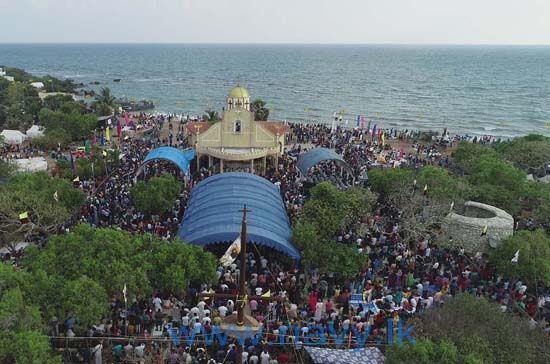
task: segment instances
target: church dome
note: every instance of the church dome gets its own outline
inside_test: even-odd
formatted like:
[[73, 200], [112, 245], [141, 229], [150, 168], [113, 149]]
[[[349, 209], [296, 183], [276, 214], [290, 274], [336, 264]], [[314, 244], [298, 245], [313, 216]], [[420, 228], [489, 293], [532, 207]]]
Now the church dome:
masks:
[[230, 90], [228, 97], [233, 98], [247, 98], [249, 97], [249, 93], [248, 92], [244, 87], [240, 86], [236, 86]]

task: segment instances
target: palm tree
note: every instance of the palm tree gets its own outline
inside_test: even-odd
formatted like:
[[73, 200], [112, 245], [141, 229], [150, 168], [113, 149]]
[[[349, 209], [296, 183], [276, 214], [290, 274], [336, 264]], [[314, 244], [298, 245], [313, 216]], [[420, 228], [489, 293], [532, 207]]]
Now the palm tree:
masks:
[[115, 102], [115, 98], [111, 93], [110, 89], [107, 87], [103, 87], [105, 88], [101, 88], [99, 95], [96, 96], [96, 100], [100, 103], [104, 103], [110, 107], [114, 107]]
[[215, 122], [219, 120], [219, 116], [218, 112], [212, 109], [213, 108], [209, 108], [205, 110], [205, 114], [203, 115], [203, 119], [207, 122], [212, 123], [210, 122]]
[[269, 116], [269, 109], [265, 107], [267, 105], [266, 104], [263, 100], [259, 99], [255, 99], [251, 104], [251, 110], [254, 114], [255, 116], [255, 120], [260, 121], [267, 121]]

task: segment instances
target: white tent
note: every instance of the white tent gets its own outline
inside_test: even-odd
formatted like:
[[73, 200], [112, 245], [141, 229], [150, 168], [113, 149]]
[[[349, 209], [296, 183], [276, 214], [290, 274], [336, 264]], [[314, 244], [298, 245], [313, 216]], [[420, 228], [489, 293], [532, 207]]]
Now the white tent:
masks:
[[11, 159], [11, 163], [15, 164], [18, 170], [22, 172], [31, 172], [46, 171], [48, 167], [48, 164], [44, 157], [33, 157], [35, 158], [19, 159]]
[[34, 125], [26, 131], [26, 134], [29, 139], [33, 139], [34, 138], [43, 136], [44, 134], [43, 130], [37, 125]]
[[12, 130], [4, 129], [0, 134], [0, 135], [4, 136], [5, 142], [5, 143], [10, 144], [20, 144], [26, 139], [26, 135], [23, 133], [17, 130]]

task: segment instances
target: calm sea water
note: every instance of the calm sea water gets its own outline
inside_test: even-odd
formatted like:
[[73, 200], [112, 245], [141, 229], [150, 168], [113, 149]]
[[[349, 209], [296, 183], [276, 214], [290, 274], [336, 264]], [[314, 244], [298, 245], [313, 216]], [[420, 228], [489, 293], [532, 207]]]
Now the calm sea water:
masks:
[[[158, 111], [197, 114], [211, 105], [221, 111], [227, 91], [238, 81], [248, 88], [253, 98], [263, 98], [273, 110], [272, 118], [293, 121], [311, 121], [330, 122], [335, 111], [345, 110], [351, 127], [357, 114], [365, 115], [366, 119], [385, 127], [432, 129], [440, 130], [447, 126], [451, 132], [510, 136], [536, 132], [550, 135], [550, 47], [422, 46], [255, 45], [5, 45], [0, 45], [0, 64], [23, 68], [38, 75], [50, 74], [59, 77], [67, 77], [83, 83], [100, 82], [95, 88], [109, 86], [116, 95], [139, 99], [153, 99]], [[120, 77], [121, 83], [112, 82]]]

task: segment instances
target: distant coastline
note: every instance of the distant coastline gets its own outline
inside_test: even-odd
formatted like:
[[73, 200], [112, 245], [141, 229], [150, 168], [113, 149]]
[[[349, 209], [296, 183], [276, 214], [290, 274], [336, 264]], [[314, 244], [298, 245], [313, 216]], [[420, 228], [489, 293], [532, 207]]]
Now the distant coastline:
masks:
[[0, 44], [0, 64], [19, 67], [39, 76], [48, 74], [61, 78], [70, 78], [96, 91], [108, 86], [116, 96], [137, 100], [145, 99], [153, 101], [158, 112], [200, 115], [210, 106], [220, 111], [223, 106], [224, 93], [239, 77], [255, 98], [262, 98], [272, 110], [273, 119], [295, 122], [316, 122], [331, 124], [334, 112], [345, 110], [344, 123], [353, 124], [357, 115], [363, 115], [366, 120], [388, 129], [442, 130], [446, 127], [451, 133], [508, 137], [536, 133], [550, 136], [550, 46], [467, 45], [331, 44], [283, 44], [225, 43], [155, 44], [39, 43], [31, 44]]

